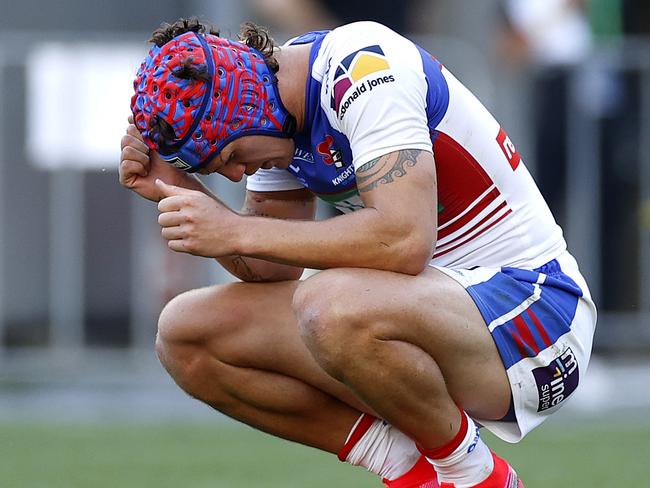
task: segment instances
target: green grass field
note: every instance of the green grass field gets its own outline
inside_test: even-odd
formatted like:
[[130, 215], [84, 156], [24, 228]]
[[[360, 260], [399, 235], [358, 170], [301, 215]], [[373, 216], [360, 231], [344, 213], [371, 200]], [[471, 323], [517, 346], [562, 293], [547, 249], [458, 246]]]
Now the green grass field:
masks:
[[[381, 487], [378, 479], [362, 470], [338, 462], [333, 456], [276, 439], [231, 422], [216, 422], [212, 424], [154, 425], [109, 424], [104, 425], [0, 424], [0, 487], [5, 488], [168, 488], [281, 488]], [[493, 448], [507, 457], [520, 473], [528, 488], [567, 487], [649, 487], [650, 459], [647, 445], [650, 434], [650, 424], [634, 431], [631, 426], [618, 426], [591, 422], [574, 427], [566, 423], [547, 426], [533, 433], [518, 445], [512, 446], [496, 440], [488, 434], [484, 436]]]

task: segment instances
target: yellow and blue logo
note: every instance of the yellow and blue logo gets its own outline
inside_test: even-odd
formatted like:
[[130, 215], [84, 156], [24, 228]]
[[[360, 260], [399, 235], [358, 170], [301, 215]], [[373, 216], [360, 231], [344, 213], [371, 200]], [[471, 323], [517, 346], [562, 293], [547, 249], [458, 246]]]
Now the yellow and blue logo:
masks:
[[371, 45], [358, 50], [345, 57], [338, 65], [335, 73], [331, 95], [331, 108], [336, 111], [337, 115], [342, 119], [349, 106], [363, 93], [370, 91], [375, 87], [381, 84], [395, 81], [394, 75], [383, 76], [358, 85], [353, 91], [349, 93], [350, 88], [361, 80], [374, 73], [390, 69], [390, 65], [386, 59], [384, 52], [379, 45]]

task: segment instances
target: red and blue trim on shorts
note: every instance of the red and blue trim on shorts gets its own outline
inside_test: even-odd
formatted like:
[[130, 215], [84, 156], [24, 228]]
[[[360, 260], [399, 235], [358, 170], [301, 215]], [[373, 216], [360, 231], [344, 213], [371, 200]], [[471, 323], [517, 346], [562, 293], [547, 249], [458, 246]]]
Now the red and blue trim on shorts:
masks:
[[569, 332], [583, 291], [572, 279], [563, 272], [556, 259], [541, 267], [533, 270], [504, 267], [487, 281], [467, 287], [467, 291], [472, 297], [489, 327], [504, 365], [508, 369], [523, 359], [537, 356], [542, 351], [553, 345], [560, 337]]

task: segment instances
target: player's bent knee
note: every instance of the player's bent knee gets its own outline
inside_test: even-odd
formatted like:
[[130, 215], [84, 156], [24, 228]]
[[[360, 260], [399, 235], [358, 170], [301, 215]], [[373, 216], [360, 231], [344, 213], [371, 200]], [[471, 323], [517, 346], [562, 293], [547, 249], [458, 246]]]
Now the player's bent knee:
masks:
[[232, 305], [235, 298], [231, 285], [223, 285], [189, 291], [177, 296], [168, 303], [160, 314], [156, 339], [156, 352], [161, 363], [180, 385], [191, 394], [188, 390], [191, 379], [200, 373], [202, 359], [215, 352], [207, 350], [209, 342], [225, 343], [219, 340], [233, 335], [243, 328], [245, 318], [241, 316], [242, 307]]
[[340, 333], [340, 326], [345, 320], [340, 304], [324, 289], [319, 289], [319, 285], [312, 281], [308, 281], [301, 284], [296, 291], [293, 298], [293, 309], [299, 324], [301, 334], [303, 338], [315, 343], [325, 342]]
[[[156, 345], [156, 351], [161, 363], [178, 386], [190, 395], [196, 398], [203, 399], [206, 391], [205, 384], [205, 379], [208, 375], [209, 370], [207, 366], [207, 362], [209, 358], [204, 351], [193, 346], [186, 346], [182, 347], [170, 346], [157, 338]], [[217, 392], [217, 388], [218, 382], [213, 381], [210, 388], [213, 395]]]
[[158, 340], [167, 343], [175, 343], [182, 344], [189, 343], [200, 344], [218, 336], [232, 333], [243, 323], [244, 319], [241, 315], [242, 307], [233, 306], [234, 297], [230, 285], [222, 285], [188, 291], [175, 297], [163, 308], [158, 321]]
[[363, 347], [362, 338], [367, 335], [363, 333], [368, 323], [360, 319], [357, 309], [350, 301], [334, 287], [336, 280], [332, 281], [334, 273], [322, 272], [322, 279], [320, 274], [302, 283], [295, 292], [293, 299], [293, 308], [297, 319], [302, 340], [322, 367], [332, 375], [337, 377], [336, 371], [340, 371], [348, 360], [354, 356], [357, 347]]

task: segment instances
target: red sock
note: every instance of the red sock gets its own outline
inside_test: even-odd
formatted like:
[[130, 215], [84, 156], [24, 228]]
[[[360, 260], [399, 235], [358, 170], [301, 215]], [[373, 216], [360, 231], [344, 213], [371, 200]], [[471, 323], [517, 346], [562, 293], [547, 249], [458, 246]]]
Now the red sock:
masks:
[[344, 445], [338, 453], [338, 457], [340, 461], [345, 462], [349, 453], [377, 419], [373, 416], [364, 413], [359, 419], [348, 437]]
[[481, 440], [479, 429], [474, 422], [465, 412], [459, 409], [462, 417], [458, 433], [445, 445], [432, 449], [425, 449], [418, 445], [420, 451], [433, 466], [436, 471], [441, 486], [450, 486], [461, 488], [484, 486], [483, 483], [494, 470], [494, 460], [491, 452], [486, 444]]
[[459, 408], [461, 419], [461, 424], [458, 432], [451, 441], [444, 445], [436, 448], [427, 449], [416, 443], [418, 450], [426, 457], [430, 459], [442, 459], [447, 457], [457, 449], [463, 441], [467, 433], [468, 427], [468, 423], [467, 416], [463, 410]]

